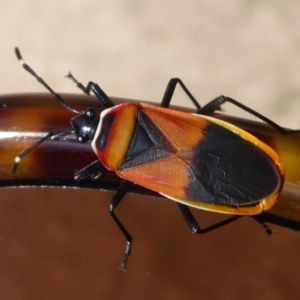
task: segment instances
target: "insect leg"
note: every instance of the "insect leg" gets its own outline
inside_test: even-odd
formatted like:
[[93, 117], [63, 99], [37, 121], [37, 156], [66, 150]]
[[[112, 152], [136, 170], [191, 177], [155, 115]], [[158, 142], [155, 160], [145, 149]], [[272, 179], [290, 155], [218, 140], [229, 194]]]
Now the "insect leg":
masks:
[[183, 204], [179, 203], [177, 203], [178, 206], [187, 224], [193, 233], [203, 234], [209, 232], [226, 225], [240, 218], [241, 216], [236, 215], [231, 217], [227, 219], [212, 225], [206, 228], [201, 229], [198, 224], [194, 217], [187, 206]]
[[233, 99], [225, 96], [219, 96], [202, 107], [202, 108], [198, 109], [197, 113], [202, 114], [210, 114], [216, 111], [217, 110], [221, 110], [221, 106], [226, 102], [228, 102], [244, 110], [265, 122], [278, 131], [282, 134], [295, 134], [300, 133], [300, 130], [291, 130], [285, 129], [276, 123], [264, 116], [245, 105], [244, 105], [236, 100]]
[[96, 97], [102, 104], [105, 108], [113, 107], [115, 105], [114, 104], [107, 95], [100, 87], [99, 85], [90, 81], [87, 85], [86, 87], [81, 83], [70, 73], [66, 76], [66, 77], [75, 83], [77, 87], [85, 93], [85, 94], [90, 95], [91, 90], [92, 91]]
[[169, 106], [175, 90], [176, 89], [176, 85], [179, 84], [183, 90], [187, 95], [198, 110], [202, 107], [187, 88], [183, 82], [178, 78], [171, 78], [167, 86], [162, 100], [160, 106], [163, 107], [169, 107]]
[[190, 229], [191, 229], [192, 233], [197, 233], [201, 231], [201, 230], [197, 222], [187, 206], [183, 204], [177, 202], [177, 204], [186, 222]]
[[28, 148], [19, 153], [16, 157], [13, 164], [12, 169], [12, 173], [15, 173], [20, 162], [22, 158], [23, 158], [29, 154], [29, 153], [35, 149], [41, 144], [45, 141], [52, 138], [53, 137], [62, 134], [71, 134], [72, 132], [71, 130], [67, 130], [61, 129], [63, 130], [54, 130], [50, 132], [36, 142]]
[[273, 224], [278, 225], [285, 228], [292, 229], [292, 230], [300, 232], [300, 224], [297, 222], [293, 220], [284, 218], [284, 217], [279, 216], [266, 212], [265, 212], [260, 215], [253, 217], [257, 219], [258, 216], [261, 218], [261, 221], [266, 222], [272, 223]]
[[264, 215], [263, 214], [259, 214], [261, 215], [256, 215], [251, 217], [260, 224], [268, 235], [274, 235], [275, 233], [270, 229], [269, 228], [265, 223]]
[[126, 266], [128, 258], [131, 252], [132, 238], [121, 222], [117, 217], [114, 212], [114, 211], [117, 207], [129, 189], [133, 184], [133, 183], [126, 181], [121, 185], [121, 186], [113, 197], [111, 201], [109, 206], [109, 210], [110, 214], [121, 231], [126, 239], [126, 244], [123, 261], [122, 262], [120, 266], [121, 271], [126, 271]]
[[80, 181], [88, 177], [90, 177], [93, 179], [91, 180], [96, 180], [102, 176], [107, 170], [101, 163], [98, 159], [82, 169], [78, 171], [74, 174], [74, 178], [76, 181]]

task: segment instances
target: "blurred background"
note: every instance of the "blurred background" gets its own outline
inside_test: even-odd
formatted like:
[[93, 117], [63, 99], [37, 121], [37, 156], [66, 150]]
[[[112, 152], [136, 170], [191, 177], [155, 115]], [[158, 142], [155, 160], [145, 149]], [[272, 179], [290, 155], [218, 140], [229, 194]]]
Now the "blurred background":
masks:
[[[131, 0], [23, 1], [11, 0], [0, 2], [0, 94], [45, 92], [44, 88], [20, 67], [14, 54], [14, 46], [20, 47], [24, 58], [57, 92], [81, 93], [65, 76], [70, 70], [83, 84], [91, 80], [100, 84], [108, 95], [156, 102], [160, 102], [169, 79], [179, 76], [202, 105], [222, 93], [238, 100], [286, 127], [300, 128], [300, 2], [296, 0], [285, 1], [213, 0], [167, 1]], [[227, 299], [293, 299], [299, 292], [299, 233], [276, 226], [269, 226], [278, 233], [270, 239], [258, 224], [249, 218], [244, 218], [208, 235], [196, 236], [190, 233], [176, 208], [175, 204], [164, 200], [127, 196], [125, 203], [118, 208], [118, 213], [135, 238], [133, 254], [130, 260], [128, 273], [124, 274], [117, 269], [123, 252], [124, 240], [106, 210], [113, 193], [68, 189], [28, 189], [1, 189], [0, 226], [0, 294], [3, 299]], [[194, 210], [194, 214], [201, 225], [221, 216]], [[179, 89], [174, 104], [185, 106], [191, 105], [185, 95]], [[226, 113], [248, 118], [249, 114], [227, 105]]]
[[[173, 77], [180, 77], [193, 93], [200, 103], [204, 103], [221, 94], [231, 96], [288, 127], [300, 127], [298, 115], [300, 107], [300, 18], [300, 1], [292, 0], [287, 3], [280, 1], [225, 1], [199, 1], [193, 0], [186, 2], [178, 0], [168, 1], [128, 0], [92, 1], [53, 1], [45, 2], [35, 0], [21, 1], [12, 0], [1, 2], [0, 7], [1, 24], [0, 29], [1, 44], [0, 55], [0, 93], [32, 92], [45, 91], [29, 75], [22, 71], [12, 51], [15, 46], [19, 46], [25, 59], [58, 92], [80, 92], [63, 77], [71, 70], [83, 83], [92, 80], [100, 84], [108, 95], [159, 102], [169, 79]], [[178, 92], [175, 103], [185, 106], [190, 105], [184, 95]], [[245, 117], [250, 115], [228, 106], [225, 112]]]

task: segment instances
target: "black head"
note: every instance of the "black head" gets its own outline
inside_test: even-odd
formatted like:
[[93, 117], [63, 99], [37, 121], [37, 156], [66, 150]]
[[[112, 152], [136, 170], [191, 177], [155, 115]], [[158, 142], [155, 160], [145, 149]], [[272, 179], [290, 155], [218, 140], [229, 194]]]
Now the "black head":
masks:
[[101, 117], [97, 116], [95, 109], [89, 108], [82, 113], [77, 116], [72, 118], [71, 120], [71, 124], [73, 128], [79, 142], [83, 143], [93, 139], [97, 129], [99, 122], [100, 118]]

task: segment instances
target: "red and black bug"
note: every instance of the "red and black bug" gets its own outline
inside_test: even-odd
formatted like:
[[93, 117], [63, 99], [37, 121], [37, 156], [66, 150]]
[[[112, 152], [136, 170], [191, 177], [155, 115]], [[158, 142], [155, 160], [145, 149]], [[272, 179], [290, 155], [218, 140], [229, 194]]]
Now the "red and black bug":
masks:
[[[180, 79], [174, 78], [170, 80], [160, 105], [125, 103], [116, 106], [97, 84], [91, 82], [85, 87], [70, 74], [68, 76], [86, 95], [92, 91], [105, 109], [98, 116], [92, 107], [80, 112], [70, 106], [28, 65], [24, 63], [18, 48], [16, 54], [24, 69], [37, 79], [56, 99], [63, 106], [77, 115], [71, 119], [72, 130], [54, 130], [18, 155], [13, 166], [14, 173], [21, 159], [47, 139], [65, 133], [74, 133], [82, 144], [91, 140], [91, 146], [99, 159], [76, 173], [74, 177], [77, 181], [88, 177], [99, 178], [109, 169], [125, 180], [110, 202], [109, 212], [127, 240], [124, 258], [120, 268], [125, 270], [127, 260], [131, 250], [132, 238], [114, 212], [121, 200], [134, 183], [176, 201], [189, 227], [193, 232], [202, 233], [208, 231], [201, 229], [189, 210], [188, 206], [216, 212], [238, 215], [256, 215], [272, 207], [280, 194], [284, 181], [284, 169], [280, 162], [278, 154], [270, 147], [247, 132], [231, 124], [216, 118], [206, 116], [220, 109], [224, 103], [229, 102], [261, 119], [283, 134], [299, 133], [299, 130], [287, 130], [246, 106], [229, 97], [220, 96], [201, 107]], [[179, 84], [197, 109], [193, 114], [168, 108], [177, 84]]]

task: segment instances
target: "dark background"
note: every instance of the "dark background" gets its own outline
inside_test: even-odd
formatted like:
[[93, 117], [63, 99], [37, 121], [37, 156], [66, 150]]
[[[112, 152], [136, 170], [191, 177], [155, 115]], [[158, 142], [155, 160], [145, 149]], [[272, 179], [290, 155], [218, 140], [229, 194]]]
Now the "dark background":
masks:
[[[3, 299], [200, 299], [284, 299], [295, 298], [299, 293], [299, 278], [300, 274], [299, 251], [300, 244], [299, 233], [273, 225], [268, 226], [277, 233], [269, 237], [259, 224], [250, 218], [244, 217], [224, 227], [204, 235], [194, 235], [190, 232], [174, 202], [156, 198], [137, 196], [127, 196], [117, 209], [117, 214], [134, 238], [132, 254], [129, 259], [127, 274], [117, 269], [123, 257], [125, 240], [108, 213], [108, 204], [113, 192], [49, 188], [21, 189], [14, 190], [6, 189], [1, 190], [0, 223], [1, 246], [0, 257], [0, 288]], [[228, 217], [193, 209], [193, 213], [203, 228]]]

